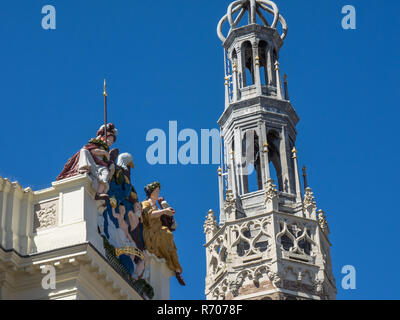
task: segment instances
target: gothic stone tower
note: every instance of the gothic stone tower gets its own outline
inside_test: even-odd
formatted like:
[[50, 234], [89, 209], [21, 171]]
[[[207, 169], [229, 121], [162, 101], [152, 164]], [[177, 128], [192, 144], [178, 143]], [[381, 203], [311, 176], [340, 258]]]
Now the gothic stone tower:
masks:
[[[218, 24], [218, 35], [223, 43], [225, 62], [225, 109], [219, 121], [223, 142], [222, 168], [218, 170], [220, 194], [220, 215], [218, 224], [211, 209], [205, 221], [207, 271], [205, 292], [208, 299], [336, 299], [335, 281], [332, 271], [330, 255], [329, 228], [323, 211], [317, 209], [313, 194], [304, 176], [305, 191], [302, 193], [295, 144], [299, 117], [289, 101], [286, 78], [282, 87], [278, 57], [287, 33], [287, 25], [275, 2], [264, 0], [239, 0], [230, 4], [227, 13]], [[230, 24], [229, 32], [225, 38], [222, 29], [226, 21]], [[270, 23], [263, 15], [266, 11], [272, 18]], [[241, 20], [248, 15], [248, 23]]]

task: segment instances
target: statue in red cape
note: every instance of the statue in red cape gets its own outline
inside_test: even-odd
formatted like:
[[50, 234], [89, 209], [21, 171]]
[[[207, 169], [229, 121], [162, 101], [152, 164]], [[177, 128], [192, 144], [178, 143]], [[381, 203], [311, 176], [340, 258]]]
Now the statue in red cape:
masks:
[[[93, 182], [93, 186], [96, 191], [96, 200], [107, 200], [108, 198], [107, 192], [109, 188], [109, 181], [115, 169], [115, 160], [110, 155], [110, 146], [114, 144], [117, 137], [118, 131], [112, 123], [108, 123], [106, 131], [104, 125], [99, 128], [96, 138], [91, 139], [87, 145], [86, 145], [71, 158], [70, 158], [62, 171], [56, 180], [59, 181], [79, 174], [88, 173]], [[105, 135], [107, 132], [107, 138]]]

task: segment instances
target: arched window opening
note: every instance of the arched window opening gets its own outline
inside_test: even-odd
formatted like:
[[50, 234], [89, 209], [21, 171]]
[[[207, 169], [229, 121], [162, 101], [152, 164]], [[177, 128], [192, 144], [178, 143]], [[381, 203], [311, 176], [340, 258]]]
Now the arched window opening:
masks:
[[247, 41], [243, 43], [242, 48], [242, 65], [243, 71], [242, 69], [243, 79], [243, 87], [251, 86], [255, 83], [254, 76], [253, 52], [251, 42]]
[[232, 53], [232, 64], [236, 64], [237, 66], [237, 53], [235, 48]]
[[239, 88], [236, 88], [236, 79], [234, 79], [234, 70], [238, 71], [238, 60], [237, 53], [236, 49], [234, 49], [231, 56], [230, 60], [231, 64], [231, 75], [232, 77], [230, 82], [231, 88], [231, 99], [233, 99], [237, 93], [234, 93], [234, 90], [236, 90]]
[[233, 64], [231, 60], [227, 58], [227, 70], [226, 75], [228, 78], [228, 89], [229, 101], [232, 101], [233, 99]]
[[250, 193], [258, 190], [258, 189], [254, 187], [257, 186], [257, 177], [255, 169], [253, 163], [248, 163], [247, 166], [247, 177], [248, 189], [246, 193]]
[[243, 176], [244, 190], [244, 194], [249, 193], [263, 189], [262, 188], [261, 163], [259, 145], [259, 138], [254, 130], [250, 130], [245, 133], [242, 142], [242, 156], [244, 160]]
[[235, 63], [237, 62], [237, 54], [236, 49], [233, 49], [232, 54], [232, 62]]
[[267, 42], [266, 42], [262, 40], [262, 41], [259, 42], [258, 52], [260, 67], [260, 73], [261, 85], [265, 85], [268, 83], [267, 66]]
[[251, 72], [247, 67], [246, 70], [246, 83], [245, 87], [250, 86], [254, 84], [253, 78], [253, 74]]
[[280, 151], [280, 140], [279, 133], [274, 130], [270, 130], [267, 135], [268, 150], [268, 154], [270, 170], [271, 175], [275, 175], [275, 179], [273, 176], [271, 177], [278, 186], [279, 191], [283, 191], [282, 170], [281, 166]]
[[270, 177], [275, 183], [276, 185], [278, 182], [278, 176], [274, 165], [271, 165], [271, 160], [269, 164], [270, 170]]

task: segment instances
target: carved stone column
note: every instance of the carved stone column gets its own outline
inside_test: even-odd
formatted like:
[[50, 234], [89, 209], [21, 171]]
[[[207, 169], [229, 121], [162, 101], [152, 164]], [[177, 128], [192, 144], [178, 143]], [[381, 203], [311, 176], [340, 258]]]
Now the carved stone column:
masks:
[[297, 151], [295, 147], [294, 147], [292, 151], [293, 155], [294, 168], [295, 180], [296, 196], [296, 200], [297, 202], [301, 202], [302, 201], [301, 190], [299, 172], [298, 168], [297, 155]]
[[219, 166], [218, 170], [218, 174], [219, 192], [220, 212], [220, 225], [222, 225], [225, 223], [226, 219], [224, 209], [224, 191], [223, 178], [222, 173], [223, 175], [223, 171]]
[[281, 80], [280, 75], [280, 70], [279, 63], [277, 60], [275, 63], [276, 78], [276, 82], [277, 94], [278, 99], [283, 99], [282, 88]]
[[260, 59], [258, 51], [258, 41], [256, 41], [252, 43], [253, 57], [254, 57], [253, 61], [253, 65], [255, 82], [257, 93], [259, 95], [261, 95], [262, 90], [261, 86], [260, 69]]
[[240, 100], [240, 94], [238, 78], [238, 70], [237, 61], [234, 61], [232, 70], [233, 72], [233, 101], [231, 102], [235, 102], [239, 100]]

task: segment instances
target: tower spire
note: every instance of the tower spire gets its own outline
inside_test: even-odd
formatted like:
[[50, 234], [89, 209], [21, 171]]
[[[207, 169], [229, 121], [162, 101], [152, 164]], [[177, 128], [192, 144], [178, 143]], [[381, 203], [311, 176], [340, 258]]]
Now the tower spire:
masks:
[[[207, 226], [212, 225], [213, 229], [206, 228], [206, 254], [207, 262], [206, 293], [207, 299], [299, 299], [306, 297], [313, 299], [334, 299], [336, 295], [335, 281], [331, 269], [329, 240], [322, 214], [318, 223], [315, 202], [310, 189], [306, 190], [303, 202], [300, 172], [298, 166], [297, 151], [295, 147], [299, 117], [290, 102], [287, 86], [287, 75], [283, 77], [283, 88], [280, 74], [279, 53], [287, 33], [287, 25], [275, 3], [269, 0], [241, 0], [232, 2], [218, 26], [218, 35], [223, 43], [225, 64], [233, 68], [225, 68], [225, 106], [218, 122], [221, 129], [223, 154], [229, 163], [224, 172], [218, 171], [218, 177], [221, 218], [217, 231], [213, 218], [208, 218]], [[248, 24], [237, 27], [246, 11], [249, 17]], [[222, 26], [227, 22], [230, 28], [225, 36], [222, 31]], [[225, 173], [228, 178], [224, 185], [222, 177]], [[260, 17], [261, 25], [257, 24], [256, 15]], [[282, 28], [276, 28], [280, 21]]]

